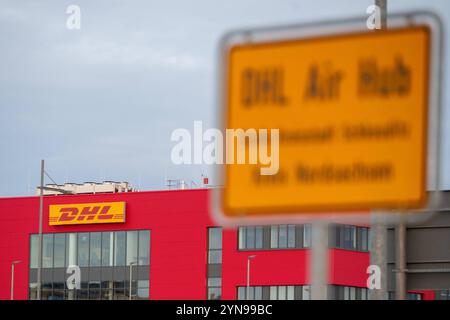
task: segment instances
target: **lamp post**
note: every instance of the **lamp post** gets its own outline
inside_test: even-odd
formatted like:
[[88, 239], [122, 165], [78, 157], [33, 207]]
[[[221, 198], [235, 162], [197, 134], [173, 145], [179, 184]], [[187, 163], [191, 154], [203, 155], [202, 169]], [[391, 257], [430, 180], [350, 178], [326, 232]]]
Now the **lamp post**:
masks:
[[250, 261], [252, 260], [257, 256], [253, 255], [251, 255], [247, 257], [247, 278], [246, 295], [246, 300], [249, 300], [250, 284]]
[[130, 262], [129, 267], [130, 267], [129, 278], [129, 300], [132, 300], [132, 278], [133, 280], [132, 275], [133, 265], [135, 265], [138, 263], [134, 261], [135, 262]]
[[10, 300], [14, 300], [14, 278], [15, 268], [15, 264], [17, 264], [21, 262], [21, 260], [16, 260], [11, 263], [11, 287]]
[[41, 162], [40, 177], [39, 196], [39, 223], [38, 246], [38, 253], [37, 288], [37, 300], [41, 300], [41, 295], [42, 273], [42, 259], [43, 225], [43, 217], [44, 195], [44, 190], [57, 191], [63, 194], [74, 194], [74, 192], [65, 190], [60, 188], [44, 187], [44, 177], [46, 173], [45, 170], [45, 162], [42, 158]]

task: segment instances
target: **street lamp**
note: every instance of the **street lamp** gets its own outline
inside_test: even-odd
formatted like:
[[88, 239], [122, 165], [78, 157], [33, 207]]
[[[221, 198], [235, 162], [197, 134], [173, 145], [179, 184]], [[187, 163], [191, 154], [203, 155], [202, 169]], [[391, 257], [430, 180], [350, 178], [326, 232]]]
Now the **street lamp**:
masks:
[[129, 264], [130, 268], [129, 281], [129, 300], [132, 300], [132, 270], [133, 265], [137, 265], [137, 262], [133, 261], [135, 262], [130, 262]]
[[10, 300], [14, 300], [14, 280], [15, 264], [21, 263], [21, 260], [16, 260], [11, 263], [11, 287]]
[[37, 300], [41, 300], [42, 273], [42, 256], [43, 234], [43, 217], [44, 195], [44, 190], [57, 191], [63, 194], [74, 194], [74, 192], [58, 188], [46, 187], [44, 185], [44, 175], [46, 174], [45, 169], [45, 161], [41, 160], [40, 180], [39, 193], [39, 223], [38, 246], [38, 260], [37, 283]]
[[247, 257], [247, 278], [246, 295], [246, 300], [249, 300], [250, 284], [250, 261], [252, 260], [257, 256], [253, 255], [251, 255]]

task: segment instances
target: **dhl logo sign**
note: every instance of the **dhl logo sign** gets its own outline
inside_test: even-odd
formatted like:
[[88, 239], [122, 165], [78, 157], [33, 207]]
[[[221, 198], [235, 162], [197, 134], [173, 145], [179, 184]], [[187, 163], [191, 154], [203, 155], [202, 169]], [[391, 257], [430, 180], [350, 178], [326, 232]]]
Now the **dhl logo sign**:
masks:
[[101, 203], [69, 204], [57, 205], [49, 205], [49, 226], [62, 225], [91, 224], [108, 223], [125, 223], [125, 202], [103, 202]]

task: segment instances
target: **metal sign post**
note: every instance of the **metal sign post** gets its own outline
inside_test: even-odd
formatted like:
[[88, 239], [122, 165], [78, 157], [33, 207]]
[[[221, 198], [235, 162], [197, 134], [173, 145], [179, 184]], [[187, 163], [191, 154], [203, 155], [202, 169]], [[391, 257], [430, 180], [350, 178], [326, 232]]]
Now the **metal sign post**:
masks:
[[[370, 231], [371, 235], [370, 240], [371, 244], [370, 249], [370, 257], [371, 265], [379, 266], [381, 279], [380, 283], [381, 287], [372, 289], [369, 290], [369, 298], [372, 300], [384, 300], [388, 298], [387, 293], [387, 231], [384, 216], [384, 212], [372, 212], [371, 227]], [[381, 30], [387, 30], [387, 0], [375, 0], [375, 4], [380, 11], [380, 22]], [[379, 29], [375, 29], [376, 32]]]
[[311, 255], [310, 271], [311, 291], [311, 296], [313, 300], [328, 300], [328, 276], [329, 272], [328, 249], [328, 223], [319, 221], [312, 224], [312, 232]]

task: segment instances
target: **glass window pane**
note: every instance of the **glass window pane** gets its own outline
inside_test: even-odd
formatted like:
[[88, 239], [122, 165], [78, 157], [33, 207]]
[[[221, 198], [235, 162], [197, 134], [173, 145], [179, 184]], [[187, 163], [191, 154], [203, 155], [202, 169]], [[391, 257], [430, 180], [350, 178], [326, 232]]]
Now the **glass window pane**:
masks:
[[95, 232], [90, 234], [90, 266], [96, 267], [101, 266], [101, 248], [102, 236], [100, 232]]
[[142, 288], [149, 287], [149, 280], [139, 280], [138, 282], [137, 280], [138, 287], [144, 287]]
[[246, 248], [245, 241], [245, 234], [246, 228], [244, 227], [239, 227], [238, 232], [238, 245], [239, 249], [244, 249]]
[[287, 226], [285, 225], [280, 225], [279, 228], [279, 248], [287, 248]]
[[113, 266], [113, 247], [114, 233], [112, 232], [103, 232], [102, 235], [102, 266]]
[[254, 249], [255, 247], [255, 228], [253, 227], [247, 227], [246, 234], [246, 248], [249, 249]]
[[311, 246], [311, 226], [310, 224], [306, 224], [304, 225], [303, 242], [303, 247], [306, 248], [312, 247]]
[[256, 227], [255, 230], [255, 248], [260, 249], [262, 249], [263, 245], [263, 228], [261, 227]]
[[368, 235], [367, 228], [361, 228], [361, 250], [366, 251], [368, 250]]
[[138, 232], [136, 231], [128, 231], [127, 234], [127, 242], [126, 261], [126, 265], [130, 265], [130, 263], [137, 263], [138, 247]]
[[221, 288], [208, 288], [208, 299], [211, 300], [220, 300], [221, 296]]
[[30, 268], [37, 268], [38, 266], [38, 251], [39, 239], [39, 235], [31, 235], [30, 238]]
[[302, 289], [302, 300], [310, 300], [310, 286], [303, 286]]
[[256, 288], [255, 286], [255, 291], [254, 296], [255, 300], [262, 300], [262, 288], [261, 286], [257, 286]]
[[79, 233], [78, 236], [78, 265], [81, 267], [85, 267], [89, 266], [89, 233]]
[[279, 289], [275, 286], [270, 286], [270, 300], [277, 300], [277, 292], [278, 290], [276, 289]]
[[361, 300], [368, 300], [368, 294], [367, 294], [368, 292], [367, 288], [362, 288], [361, 291]]
[[53, 234], [44, 234], [43, 236], [43, 240], [42, 267], [45, 268], [52, 268], [53, 266]]
[[148, 230], [141, 230], [143, 231], [139, 231], [139, 245], [138, 243], [139, 249], [139, 265], [149, 265], [150, 263], [150, 231]]
[[222, 250], [209, 250], [208, 257], [208, 263], [211, 264], [221, 264], [222, 262]]
[[245, 287], [238, 287], [238, 300], [245, 300], [245, 292], [246, 294], [245, 289], [246, 291]]
[[252, 287], [249, 287], [248, 290], [248, 299], [246, 300], [254, 300], [254, 289], [256, 288]]
[[278, 248], [278, 226], [271, 226], [271, 248]]
[[294, 300], [294, 286], [288, 286], [287, 289], [287, 300]]
[[279, 286], [278, 289], [278, 300], [286, 300], [286, 286]]
[[70, 234], [66, 234], [66, 267], [70, 266], [77, 265], [77, 234], [75, 233], [68, 233]]
[[350, 298], [349, 287], [344, 287], [344, 300], [350, 300]]
[[221, 287], [221, 278], [219, 277], [217, 278], [208, 278], [208, 286], [211, 287]]
[[356, 228], [355, 226], [351, 226], [351, 247], [352, 249], [356, 249], [356, 241], [357, 243], [356, 238], [357, 234], [356, 233]]
[[350, 287], [350, 300], [356, 300], [356, 288], [354, 287]]
[[295, 248], [296, 246], [296, 238], [295, 229], [295, 225], [288, 225], [288, 248]]
[[114, 254], [114, 265], [117, 266], [124, 266], [126, 261], [125, 260], [125, 255], [126, 245], [125, 247], [126, 239], [126, 232], [122, 231], [118, 232], [115, 232]]
[[147, 287], [138, 287], [138, 289], [137, 293], [138, 299], [149, 299], [149, 288]]
[[221, 249], [222, 247], [222, 228], [209, 228], [208, 231], [209, 231], [208, 244], [208, 248], [211, 249]]
[[54, 237], [54, 267], [57, 268], [61, 268], [65, 266], [65, 241], [66, 235], [64, 234], [55, 234]]
[[338, 225], [336, 225], [335, 230], [335, 247], [338, 248], [342, 248], [341, 240], [342, 238], [341, 234], [342, 232], [342, 227]]

